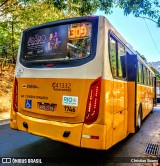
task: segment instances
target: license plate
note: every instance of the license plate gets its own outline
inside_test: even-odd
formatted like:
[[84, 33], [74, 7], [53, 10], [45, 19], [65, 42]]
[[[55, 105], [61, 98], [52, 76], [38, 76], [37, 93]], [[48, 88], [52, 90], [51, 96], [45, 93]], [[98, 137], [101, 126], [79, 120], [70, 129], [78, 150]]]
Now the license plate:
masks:
[[38, 108], [42, 110], [50, 111], [54, 111], [55, 105], [56, 104], [43, 103], [38, 103]]

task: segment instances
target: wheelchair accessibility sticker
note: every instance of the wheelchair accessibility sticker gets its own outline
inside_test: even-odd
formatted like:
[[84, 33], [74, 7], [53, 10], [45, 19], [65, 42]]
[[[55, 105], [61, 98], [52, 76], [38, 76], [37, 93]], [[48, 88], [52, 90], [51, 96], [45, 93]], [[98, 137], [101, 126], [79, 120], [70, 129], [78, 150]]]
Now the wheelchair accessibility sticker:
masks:
[[26, 100], [25, 103], [25, 108], [32, 108], [32, 100]]

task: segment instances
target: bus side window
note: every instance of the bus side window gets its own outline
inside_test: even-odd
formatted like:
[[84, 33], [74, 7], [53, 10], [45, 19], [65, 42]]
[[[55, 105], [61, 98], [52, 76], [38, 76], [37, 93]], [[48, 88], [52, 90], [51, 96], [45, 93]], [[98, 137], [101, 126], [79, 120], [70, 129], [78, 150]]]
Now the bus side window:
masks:
[[113, 38], [115, 37], [110, 36], [110, 57], [111, 69], [113, 77], [126, 78], [126, 62], [125, 47], [116, 39]]
[[140, 62], [138, 60], [138, 81], [139, 83], [143, 83], [142, 70], [142, 66]]
[[154, 82], [155, 80], [152, 74], [152, 85], [154, 88]]
[[147, 72], [146, 67], [143, 66], [144, 79], [144, 84], [147, 85]]
[[146, 67], [146, 85], [149, 85], [148, 74], [148, 69]]
[[112, 38], [110, 36], [110, 59], [112, 72], [113, 76], [117, 76], [117, 72], [116, 59], [116, 41]]
[[151, 83], [151, 74], [149, 70], [148, 72], [148, 84], [150, 87]]
[[150, 73], [148, 69], [147, 70], [147, 85], [150, 85]]
[[155, 85], [153, 83], [153, 77], [152, 72], [150, 76], [151, 86]]
[[151, 85], [153, 88], [154, 85], [154, 81], [152, 73], [151, 75]]
[[126, 61], [125, 56], [126, 58], [125, 53], [125, 51], [124, 46], [120, 43], [118, 41], [118, 76], [121, 77], [125, 78], [126, 76], [126, 62], [125, 64]]
[[144, 84], [147, 85], [147, 71], [145, 66], [144, 69]]

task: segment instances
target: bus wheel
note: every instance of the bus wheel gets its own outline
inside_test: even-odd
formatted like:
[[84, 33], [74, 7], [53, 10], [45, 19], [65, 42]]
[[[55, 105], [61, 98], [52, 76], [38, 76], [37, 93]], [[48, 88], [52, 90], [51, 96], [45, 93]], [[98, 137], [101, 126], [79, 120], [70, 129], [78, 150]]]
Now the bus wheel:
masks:
[[138, 116], [138, 126], [136, 126], [136, 131], [137, 133], [140, 129], [142, 124], [142, 106], [139, 107]]
[[153, 113], [154, 109], [155, 108], [152, 108], [151, 113]]

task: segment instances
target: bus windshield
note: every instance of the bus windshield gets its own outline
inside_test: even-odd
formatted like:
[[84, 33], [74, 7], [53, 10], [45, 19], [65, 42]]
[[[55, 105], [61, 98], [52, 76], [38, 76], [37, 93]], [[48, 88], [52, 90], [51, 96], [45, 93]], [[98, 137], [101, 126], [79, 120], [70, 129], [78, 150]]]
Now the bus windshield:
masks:
[[28, 30], [24, 32], [23, 43], [22, 49], [21, 52], [21, 58], [23, 61], [30, 62], [35, 62], [62, 61], [80, 59], [90, 56], [91, 44], [91, 34], [92, 26], [91, 22], [81, 22], [79, 23], [68, 24], [64, 25], [54, 26], [47, 28], [43, 28], [36, 30]]

